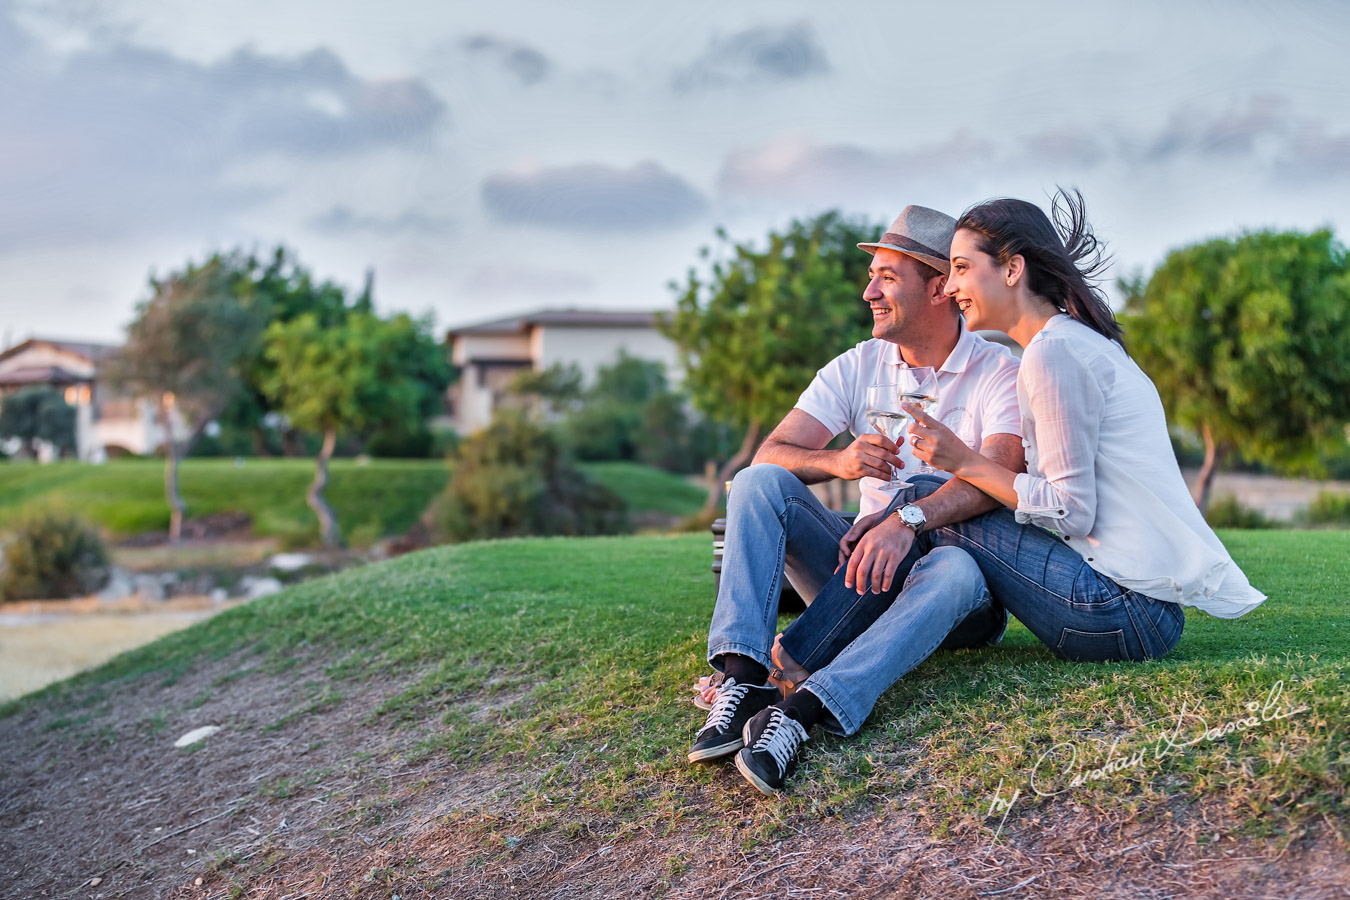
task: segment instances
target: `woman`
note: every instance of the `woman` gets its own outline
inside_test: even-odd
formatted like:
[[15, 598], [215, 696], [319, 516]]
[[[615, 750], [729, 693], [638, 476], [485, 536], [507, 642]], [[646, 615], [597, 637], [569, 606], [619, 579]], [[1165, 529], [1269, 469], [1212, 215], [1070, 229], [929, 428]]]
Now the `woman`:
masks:
[[[1025, 473], [1012, 472], [984, 457], [915, 406], [910, 439], [918, 457], [980, 488], [1008, 508], [918, 535], [916, 553], [940, 546], [961, 547], [977, 561], [993, 596], [1061, 658], [1090, 661], [1140, 660], [1164, 656], [1178, 643], [1184, 624], [1183, 606], [1193, 606], [1225, 619], [1241, 616], [1266, 599], [1249, 582], [1197, 510], [1176, 463], [1157, 390], [1126, 352], [1119, 326], [1092, 278], [1103, 265], [1101, 247], [1088, 226], [1081, 194], [1059, 191], [1052, 204], [1054, 222], [1032, 203], [1010, 199], [991, 200], [971, 208], [957, 222], [946, 292], [962, 310], [969, 330], [1002, 330], [1024, 347], [1018, 383], [1027, 465]], [[817, 664], [842, 648], [825, 646], [811, 635], [857, 634], [867, 623], [828, 627], [831, 610], [814, 606], [782, 636], [792, 657]], [[850, 558], [848, 584], [871, 584], [876, 559]], [[853, 615], [838, 603], [836, 616]], [[876, 523], [859, 522], [859, 534]]]

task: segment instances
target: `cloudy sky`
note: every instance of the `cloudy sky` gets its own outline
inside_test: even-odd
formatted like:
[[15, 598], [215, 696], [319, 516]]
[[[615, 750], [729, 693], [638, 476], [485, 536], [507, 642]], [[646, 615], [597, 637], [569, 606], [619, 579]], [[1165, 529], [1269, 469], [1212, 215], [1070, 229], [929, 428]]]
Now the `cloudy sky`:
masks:
[[953, 212], [993, 194], [1043, 201], [1057, 183], [1079, 185], [1122, 273], [1151, 269], [1171, 247], [1244, 228], [1333, 226], [1344, 241], [1350, 234], [1350, 6], [1343, 2], [1213, 2], [1025, 3], [587, 2], [424, 0], [241, 0], [212, 4], [182, 0], [0, 0], [0, 335], [118, 340], [148, 279], [219, 249], [288, 244], [315, 273], [357, 287], [372, 266], [381, 310], [433, 311], [440, 328], [545, 306], [657, 310], [673, 303], [668, 281], [682, 277], [719, 225], [744, 240], [832, 206], [886, 223], [907, 203], [921, 203]]

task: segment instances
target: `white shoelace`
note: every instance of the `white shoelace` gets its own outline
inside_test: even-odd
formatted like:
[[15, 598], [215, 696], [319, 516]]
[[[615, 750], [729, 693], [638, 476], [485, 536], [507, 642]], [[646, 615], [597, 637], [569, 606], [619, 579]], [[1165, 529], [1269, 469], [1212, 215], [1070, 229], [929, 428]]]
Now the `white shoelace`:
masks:
[[714, 726], [720, 731], [726, 730], [740, 702], [749, 691], [751, 686], [737, 683], [734, 678], [725, 680], [718, 690], [715, 699], [702, 731]]
[[779, 708], [771, 706], [770, 721], [752, 748], [752, 752], [766, 751], [771, 755], [778, 767], [780, 778], [784, 775], [788, 764], [802, 743], [809, 739], [806, 731], [798, 721], [788, 716]]

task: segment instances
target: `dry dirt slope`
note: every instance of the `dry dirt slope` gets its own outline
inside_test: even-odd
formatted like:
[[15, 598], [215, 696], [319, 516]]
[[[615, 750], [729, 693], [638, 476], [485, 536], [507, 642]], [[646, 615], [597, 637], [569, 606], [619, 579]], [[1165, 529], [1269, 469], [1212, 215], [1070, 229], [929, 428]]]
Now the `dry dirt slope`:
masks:
[[[1350, 855], [1333, 828], [1315, 825], [1291, 839], [1224, 838], [1226, 813], [1219, 805], [1135, 810], [1058, 806], [1048, 815], [1011, 821], [1001, 842], [973, 826], [942, 835], [900, 797], [882, 797], [845, 813], [785, 818], [774, 841], [753, 823], [768, 802], [749, 790], [731, 768], [683, 798], [681, 821], [618, 821], [580, 800], [564, 827], [533, 831], [525, 802], [534, 774], [428, 756], [406, 763], [432, 728], [393, 729], [369, 716], [401, 683], [366, 679], [335, 695], [316, 666], [231, 678], [252, 663], [239, 655], [199, 667], [168, 685], [150, 676], [74, 698], [76, 709], [114, 708], [107, 716], [59, 716], [37, 707], [0, 722], [0, 897], [621, 897], [1044, 896], [1321, 898], [1350, 896]], [[175, 737], [207, 722], [225, 727], [193, 751], [173, 749]], [[480, 716], [501, 718], [501, 698], [482, 699]], [[680, 753], [683, 735], [669, 749]]]

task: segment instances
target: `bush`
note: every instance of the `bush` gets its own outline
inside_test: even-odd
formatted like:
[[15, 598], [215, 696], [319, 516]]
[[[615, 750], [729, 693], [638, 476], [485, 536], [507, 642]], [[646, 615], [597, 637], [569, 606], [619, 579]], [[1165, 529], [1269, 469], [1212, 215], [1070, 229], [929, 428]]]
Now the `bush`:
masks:
[[487, 428], [463, 441], [452, 463], [453, 474], [442, 497], [432, 506], [432, 525], [438, 536], [454, 541], [532, 535], [586, 535], [619, 533], [629, 530], [626, 504], [615, 492], [590, 480], [567, 460], [554, 433], [517, 411], [505, 411]]
[[4, 548], [4, 567], [0, 571], [0, 599], [11, 600], [84, 596], [103, 587], [108, 580], [108, 556], [102, 540], [92, 528], [72, 516], [49, 512], [32, 515], [22, 522], [13, 538]]
[[1259, 511], [1245, 506], [1232, 495], [1225, 495], [1211, 501], [1205, 514], [1206, 522], [1214, 528], [1259, 529], [1279, 528], [1281, 524], [1268, 518]]
[[1330, 491], [1320, 491], [1304, 513], [1299, 517], [1311, 525], [1350, 525], [1350, 494]]

